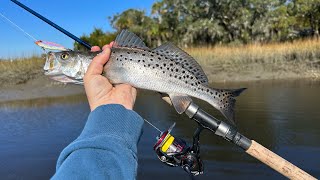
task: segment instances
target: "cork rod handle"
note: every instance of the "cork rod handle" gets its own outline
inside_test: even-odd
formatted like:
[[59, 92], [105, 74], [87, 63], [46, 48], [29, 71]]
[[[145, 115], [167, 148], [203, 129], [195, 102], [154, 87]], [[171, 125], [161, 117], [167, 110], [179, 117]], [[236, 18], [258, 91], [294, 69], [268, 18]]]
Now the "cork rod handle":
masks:
[[267, 165], [280, 173], [290, 179], [301, 180], [313, 180], [317, 179], [294, 165], [276, 154], [271, 151], [253, 140], [252, 139], [252, 143], [248, 150], [246, 150], [247, 153], [259, 160]]

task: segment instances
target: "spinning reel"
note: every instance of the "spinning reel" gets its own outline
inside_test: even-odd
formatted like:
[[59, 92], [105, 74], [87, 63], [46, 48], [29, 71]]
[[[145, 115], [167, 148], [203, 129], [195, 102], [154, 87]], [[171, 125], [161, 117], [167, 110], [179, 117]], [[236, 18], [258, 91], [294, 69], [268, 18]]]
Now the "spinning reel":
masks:
[[197, 128], [193, 136], [193, 143], [192, 147], [188, 146], [188, 145], [183, 139], [175, 137], [170, 134], [175, 125], [175, 122], [167, 131], [163, 132], [157, 137], [157, 141], [154, 146], [154, 150], [156, 153], [160, 161], [168, 165], [173, 167], [180, 166], [192, 177], [203, 173], [203, 164], [201, 158], [200, 160], [200, 156], [199, 135], [203, 128], [200, 124], [198, 128]]

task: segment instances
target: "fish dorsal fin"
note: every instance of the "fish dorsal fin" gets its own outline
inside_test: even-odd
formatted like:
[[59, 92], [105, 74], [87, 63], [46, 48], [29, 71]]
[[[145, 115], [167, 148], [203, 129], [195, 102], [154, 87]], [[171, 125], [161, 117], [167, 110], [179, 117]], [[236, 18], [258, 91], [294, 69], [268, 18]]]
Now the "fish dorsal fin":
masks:
[[113, 45], [113, 47], [121, 47], [136, 48], [140, 49], [149, 50], [149, 49], [141, 39], [135, 34], [125, 29], [126, 30], [122, 30], [121, 33], [117, 36]]
[[152, 50], [153, 51], [164, 55], [178, 63], [184, 68], [197, 77], [201, 83], [206, 84], [208, 84], [208, 79], [206, 75], [199, 64], [196, 61], [196, 60], [187, 53], [178, 47], [173, 44], [169, 42], [166, 43]]
[[188, 107], [192, 101], [192, 100], [189, 96], [182, 94], [170, 93], [168, 94], [171, 100], [171, 102], [175, 109], [179, 114], [182, 114]]

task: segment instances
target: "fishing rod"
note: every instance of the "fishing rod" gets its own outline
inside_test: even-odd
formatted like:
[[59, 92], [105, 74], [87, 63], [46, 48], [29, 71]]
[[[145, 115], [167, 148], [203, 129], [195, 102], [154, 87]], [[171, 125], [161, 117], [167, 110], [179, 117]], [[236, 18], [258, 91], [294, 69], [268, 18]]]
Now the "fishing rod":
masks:
[[7, 17], [3, 14], [0, 11], [0, 17], [2, 18], [15, 28], [20, 31], [27, 37], [46, 52], [48, 51], [46, 50], [57, 51], [65, 51], [69, 50], [69, 49], [62, 46], [56, 43], [47, 41], [38, 40], [32, 35], [23, 29]]
[[[203, 165], [200, 156], [199, 136], [203, 129], [207, 129], [211, 131], [216, 135], [219, 136], [243, 149], [246, 153], [259, 160], [283, 175], [291, 179], [315, 179], [314, 177], [302, 170], [253, 140], [251, 140], [240, 133], [235, 127], [224, 122], [210, 115], [193, 102], [189, 102], [189, 104], [185, 107], [183, 112], [191, 119], [195, 120], [198, 124], [198, 127], [194, 133], [193, 138], [193, 143], [191, 147], [182, 139], [174, 137], [170, 134], [175, 124], [172, 125], [168, 130], [163, 132], [154, 126], [149, 122], [147, 122], [161, 132], [154, 147], [154, 149], [159, 159], [159, 160], [168, 165], [173, 166], [181, 166], [191, 177], [203, 173]], [[46, 22], [50, 25], [57, 29], [84, 46], [88, 49], [91, 49], [91, 46], [64, 29], [27, 7], [15, 0], [10, 0], [12, 1], [29, 12]], [[171, 105], [171, 99], [167, 96], [162, 96], [162, 99]]]
[[85, 47], [90, 50], [91, 49], [91, 45], [77, 37], [69, 32], [63, 28], [54, 23], [38, 13], [16, 0], [11, 0], [11, 1], [19, 6], [32, 14], [42, 20], [47, 23], [51, 26], [63, 33], [69, 37]]
[[[197, 135], [196, 132], [193, 138], [199, 138], [199, 134], [203, 128], [207, 129], [211, 131], [216, 135], [221, 137], [226, 140], [236, 145], [242, 149], [248, 154], [257, 159], [278, 172], [290, 179], [302, 180], [315, 180], [315, 178], [309, 174], [273, 152], [261, 145], [255, 141], [249, 139], [237, 131], [235, 127], [228, 124], [212, 116], [203, 110], [197, 105], [195, 103], [191, 102], [184, 112], [189, 118], [194, 120], [199, 123], [199, 128], [195, 132], [199, 131]], [[171, 101], [169, 97], [165, 96], [161, 98], [171, 105]]]

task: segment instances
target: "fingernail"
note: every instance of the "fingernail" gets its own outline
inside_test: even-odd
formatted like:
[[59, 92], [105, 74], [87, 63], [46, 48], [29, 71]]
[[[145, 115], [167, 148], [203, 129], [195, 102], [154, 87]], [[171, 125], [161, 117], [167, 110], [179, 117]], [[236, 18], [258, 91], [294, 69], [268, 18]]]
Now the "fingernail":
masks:
[[101, 52], [96, 55], [102, 55], [106, 53], [104, 50], [103, 51], [99, 51]]
[[109, 54], [110, 52], [110, 48], [106, 48], [103, 50], [103, 54]]

